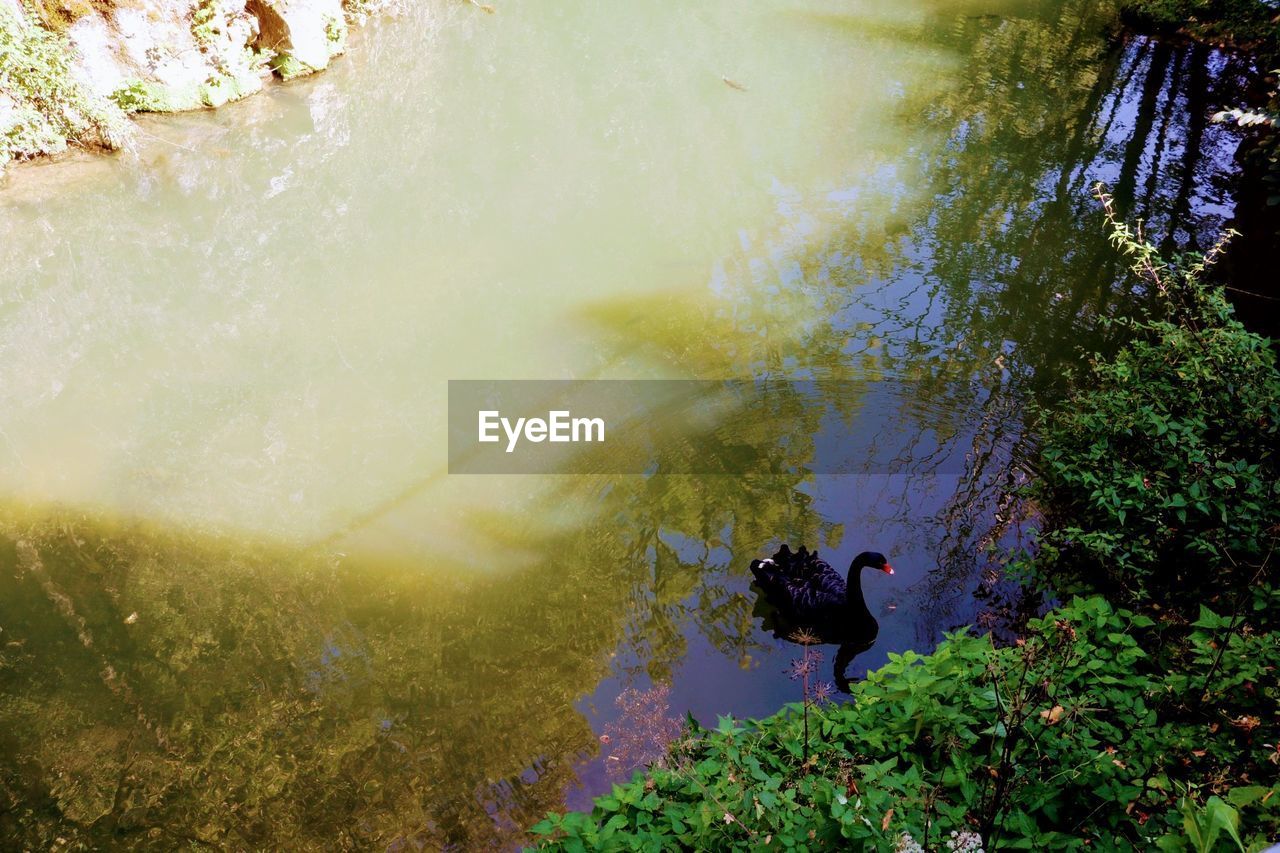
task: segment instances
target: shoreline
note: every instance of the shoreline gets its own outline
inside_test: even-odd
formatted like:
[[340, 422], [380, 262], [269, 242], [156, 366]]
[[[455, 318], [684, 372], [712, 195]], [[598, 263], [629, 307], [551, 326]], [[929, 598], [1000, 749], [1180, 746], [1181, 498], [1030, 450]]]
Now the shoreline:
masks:
[[139, 131], [133, 118], [141, 113], [166, 114], [209, 110], [244, 99], [277, 84], [316, 74], [347, 50], [350, 34], [373, 18], [398, 12], [395, 0], [114, 0], [106, 5], [87, 7], [71, 22], [55, 20], [39, 7], [24, 6], [17, 0], [0, 0], [0, 169], [0, 182], [8, 175], [6, 167], [19, 163], [60, 161], [73, 154], [96, 154], [124, 149]]

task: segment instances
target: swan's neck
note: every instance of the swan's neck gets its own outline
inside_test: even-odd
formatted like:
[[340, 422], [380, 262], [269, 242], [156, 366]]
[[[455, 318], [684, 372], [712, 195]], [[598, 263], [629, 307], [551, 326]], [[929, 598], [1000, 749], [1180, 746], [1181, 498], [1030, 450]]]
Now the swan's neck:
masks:
[[862, 567], [854, 565], [849, 571], [846, 583], [846, 592], [847, 604], [849, 608], [863, 611], [867, 610], [861, 583], [861, 577]]

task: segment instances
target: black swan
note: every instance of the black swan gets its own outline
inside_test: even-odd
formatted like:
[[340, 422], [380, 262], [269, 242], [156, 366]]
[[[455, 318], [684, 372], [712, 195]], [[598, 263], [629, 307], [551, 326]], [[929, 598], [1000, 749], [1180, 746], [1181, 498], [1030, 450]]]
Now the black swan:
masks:
[[867, 608], [861, 587], [861, 568], [873, 568], [892, 576], [893, 568], [882, 554], [871, 552], [860, 553], [850, 565], [847, 583], [830, 565], [802, 546], [794, 554], [785, 543], [771, 559], [752, 561], [750, 567], [761, 593], [755, 613], [764, 617], [764, 627], [773, 631], [776, 637], [793, 641], [803, 631], [821, 643], [840, 644], [835, 661], [835, 680], [840, 691], [849, 692], [845, 671], [855, 655], [872, 647], [878, 634], [878, 623]]

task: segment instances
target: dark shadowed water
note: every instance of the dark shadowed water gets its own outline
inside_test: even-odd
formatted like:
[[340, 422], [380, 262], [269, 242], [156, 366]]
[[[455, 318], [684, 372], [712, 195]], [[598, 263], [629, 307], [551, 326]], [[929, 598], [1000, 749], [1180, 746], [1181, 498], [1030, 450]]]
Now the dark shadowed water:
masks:
[[[1091, 322], [1142, 299], [1107, 244], [1090, 185], [1105, 180], [1122, 210], [1177, 246], [1207, 247], [1233, 211], [1224, 206], [1237, 138], [1207, 115], [1234, 100], [1242, 65], [1202, 48], [1114, 38], [1110, 5], [1086, 0], [898, 0], [894, 2], [512, 3], [487, 16], [464, 4], [428, 3], [367, 30], [333, 70], [213, 113], [148, 119], [132, 153], [17, 169], [0, 192], [0, 836], [27, 847], [62, 839], [143, 847], [390, 848], [511, 846], [546, 810], [580, 805], [655, 752], [673, 716], [766, 715], [799, 694], [783, 671], [795, 654], [754, 620], [746, 565], [784, 542], [814, 546], [840, 568], [865, 548], [888, 553], [898, 574], [867, 574], [866, 599], [880, 623], [879, 643], [854, 661], [855, 674], [963, 624], [995, 627], [1002, 616], [987, 547], [1015, 545], [1024, 404], [1051, 395], [1081, 347], [1106, 347]], [[799, 427], [716, 423], [769, 457], [769, 473], [750, 476], [447, 475], [447, 379], [841, 379], [873, 389], [877, 449], [895, 463], [861, 474], [814, 474], [811, 462], [828, 426], [799, 408]], [[718, 452], [697, 435], [657, 431], [670, 458]]]

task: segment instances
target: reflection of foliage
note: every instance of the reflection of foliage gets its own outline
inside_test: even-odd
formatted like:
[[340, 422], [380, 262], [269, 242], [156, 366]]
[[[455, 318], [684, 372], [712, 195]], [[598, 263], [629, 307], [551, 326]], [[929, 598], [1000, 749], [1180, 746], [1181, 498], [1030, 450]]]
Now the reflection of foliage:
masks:
[[[569, 849], [580, 843], [607, 849], [641, 845], [707, 847], [873, 843], [888, 847], [906, 830], [929, 846], [931, 833], [978, 824], [989, 845], [1044, 847], [1103, 843], [1140, 849], [1182, 849], [1181, 827], [1208, 825], [1207, 810], [1257, 821], [1251, 843], [1276, 829], [1273, 753], [1254, 733], [1263, 724], [1274, 730], [1276, 626], [1265, 624], [1274, 594], [1244, 586], [1260, 624], [1248, 627], [1205, 608], [1191, 630], [1114, 609], [1101, 599], [1075, 600], [1053, 618], [1039, 621], [1024, 644], [994, 650], [987, 641], [958, 636], [929, 658], [905, 655], [857, 688], [858, 704], [841, 708], [823, 726], [831, 744], [812, 770], [805, 756], [802, 715], [790, 712], [741, 728], [730, 722], [690, 739], [671, 771], [659, 771], [598, 802], [592, 814], [552, 815], [535, 830]], [[1114, 352], [1125, 327], [1094, 323], [1096, 317], [1129, 317], [1158, 292], [1116, 286], [1121, 265], [1084, 217], [1088, 211], [1080, 183], [1097, 163], [1117, 166], [1125, 204], [1158, 208], [1171, 233], [1181, 227], [1192, 245], [1204, 230], [1190, 200], [1203, 169], [1206, 78], [1194, 76], [1198, 58], [1149, 41], [1124, 48], [1092, 83], [1089, 62], [1070, 68], [1106, 10], [1070, 3], [1057, 31], [1006, 20], [980, 48], [1002, 53], [989, 80], [980, 76], [955, 144], [957, 191], [920, 225], [921, 240], [935, 240], [929, 314], [903, 299], [900, 333], [889, 335], [879, 366], [942, 374], [957, 367], [987, 378], [991, 413], [1012, 405], [1001, 372], [1051, 398], [1063, 392], [1052, 374], [1082, 340]], [[1158, 165], [1169, 128], [1184, 104], [1192, 116], [1173, 194], [1168, 195], [1143, 154], [1154, 137]], [[1187, 93], [1168, 86], [1189, 61], [1192, 70]], [[1117, 145], [1111, 124], [1136, 115], [1127, 137]], [[1062, 102], [1074, 133], [1052, 131]], [[1046, 59], [1042, 66], [1020, 52], [1019, 36]], [[1000, 115], [1002, 103], [1015, 112], [1030, 103], [1034, 116]], [[1066, 82], [1058, 98], [1043, 98], [1045, 90]], [[1038, 88], [1024, 103], [1012, 89]], [[1061, 172], [1044, 175], [1045, 163], [1062, 165]], [[1063, 138], [1068, 147], [1044, 152]]]
[[[575, 757], [592, 749], [590, 730], [571, 703], [599, 679], [601, 651], [614, 644], [618, 625], [596, 614], [620, 610], [573, 589], [576, 582], [555, 564], [528, 586], [493, 580], [451, 585], [433, 575], [245, 546], [235, 548], [133, 528], [102, 527], [75, 517], [33, 522], [9, 514], [0, 541], [0, 621], [6, 646], [0, 706], [5, 742], [0, 770], [0, 835], [37, 847], [60, 835], [92, 846], [121, 843], [167, 849], [190, 842], [221, 846], [315, 848], [384, 846], [397, 838], [472, 846], [499, 843], [561, 800]], [[540, 637], [522, 648], [512, 638]]]
[[[687, 630], [694, 625], [715, 648], [742, 662], [756, 646], [749, 598], [729, 587], [730, 578], [746, 576], [746, 566], [762, 546], [776, 540], [839, 542], [841, 527], [817, 517], [803, 488], [813, 478], [806, 468], [813, 456], [813, 437], [822, 412], [787, 383], [778, 383], [759, 400], [771, 415], [747, 422], [719, 424], [705, 433], [668, 435], [658, 450], [659, 470], [722, 470], [731, 475], [741, 467], [731, 454], [741, 445], [756, 453], [751, 469], [776, 473], [753, 476], [694, 476], [613, 477], [603, 481], [575, 481], [560, 492], [560, 499], [580, 503], [583, 486], [599, 500], [589, 537], [612, 540], [615, 559], [631, 565], [626, 575], [636, 579], [627, 643], [653, 679], [663, 681], [684, 654]], [[665, 297], [599, 306], [588, 314], [608, 355], [626, 353], [633, 362], [640, 347], [649, 361], [678, 376], [729, 377], [768, 376], [768, 364], [800, 363], [824, 376], [842, 377], [841, 334], [824, 323], [814, 327], [792, 322], [788, 312], [813, 307], [809, 297], [793, 296], [784, 303], [756, 301], [746, 294], [736, 304]], [[748, 335], [766, 316], [777, 326], [771, 333]], [[786, 442], [777, 429], [789, 428]]]
[[[672, 476], [565, 478], [545, 497], [547, 512], [474, 514], [468, 527], [495, 547], [528, 557], [515, 571], [490, 575], [437, 556], [430, 569], [224, 542], [74, 517], [6, 514], [0, 522], [0, 623], [6, 641], [0, 719], [6, 732], [1, 832], [36, 847], [59, 835], [93, 846], [121, 838], [139, 846], [364, 847], [398, 843], [479, 846], [507, 843], [540, 814], [560, 803], [577, 759], [597, 748], [574, 702], [602, 679], [609, 652], [624, 642], [653, 675], [669, 672], [683, 656], [686, 636], [696, 625], [716, 648], [743, 660], [755, 646], [749, 601], [730, 584], [760, 547], [774, 538], [835, 542], [840, 527], [820, 520], [803, 491], [815, 424], [802, 422], [787, 443], [767, 426], [817, 416], [783, 384], [768, 399], [781, 415], [752, 436], [774, 474], [757, 478]], [[697, 307], [661, 313], [673, 335], [693, 323], [703, 335], [685, 339], [687, 362], [746, 376], [755, 352], [741, 347], [745, 362], [713, 355], [732, 346], [736, 327]], [[662, 451], [670, 459], [701, 458], [721, 452], [712, 433], [672, 437]], [[628, 347], [635, 333], [601, 324], [605, 341]], [[655, 325], [641, 335], [653, 347], [671, 343]], [[806, 351], [780, 329], [774, 340], [788, 352]], [[837, 363], [838, 344], [809, 350]]]
[[[77, 519], [4, 519], [6, 605], [0, 623], [31, 657], [5, 655], [5, 697], [0, 709], [16, 760], [3, 766], [6, 800], [40, 807], [6, 819], [6, 832], [35, 843], [61, 833], [94, 844], [109, 833], [166, 847], [185, 840], [220, 845], [310, 847], [334, 839], [347, 848], [402, 842], [478, 846], [503, 842], [561, 800], [577, 758], [596, 749], [586, 723], [572, 703], [601, 679], [608, 652], [624, 641], [652, 674], [668, 672], [683, 656], [686, 633], [696, 625], [718, 649], [743, 659], [755, 645], [749, 601], [726, 582], [772, 537], [835, 541], [839, 527], [820, 521], [803, 492], [812, 423], [789, 443], [768, 434], [753, 437], [778, 474], [752, 479], [718, 476], [574, 477], [550, 492], [547, 505], [582, 507], [571, 525], [557, 524], [560, 513], [477, 513], [470, 525], [496, 546], [532, 558], [511, 576], [489, 576], [437, 559], [428, 575], [422, 569], [212, 542]], [[717, 452], [705, 436], [675, 436], [663, 450], [671, 458]], [[808, 409], [782, 386], [772, 398], [780, 412], [804, 415]], [[50, 673], [77, 671], [78, 690]]]
[[656, 685], [648, 690], [626, 689], [614, 700], [621, 715], [617, 721], [607, 724], [601, 742], [610, 744], [608, 764], [609, 774], [616, 776], [628, 776], [636, 767], [652, 765], [662, 766], [671, 744], [680, 735], [682, 728], [681, 718], [669, 716], [670, 685]]
[[[878, 504], [936, 545], [939, 570], [931, 574], [925, 591], [932, 633], [945, 625], [984, 564], [986, 547], [1017, 530], [1023, 510], [1010, 498], [1023, 477], [1016, 461], [1027, 453], [1018, 415], [1030, 395], [1050, 401], [1063, 390], [1058, 376], [1083, 344], [1104, 352], [1116, 346], [1096, 317], [1131, 314], [1145, 296], [1129, 289], [1118, 260], [1096, 228], [1085, 189], [1092, 174], [1112, 174], [1127, 191], [1125, 204], [1145, 212], [1191, 245], [1218, 221], [1195, 203], [1230, 165], [1215, 154], [1223, 136], [1207, 125], [1206, 107], [1238, 82], [1237, 63], [1201, 73], [1205, 58], [1197, 49], [1141, 42], [1110, 49], [1098, 35], [1114, 15], [1109, 4], [1072, 0], [1029, 18], [923, 20], [911, 32], [948, 51], [963, 43], [962, 71], [903, 103], [901, 125], [947, 139], [915, 180], [928, 190], [903, 193], [893, 212], [894, 228], [874, 227], [859, 206], [827, 210], [826, 228], [814, 229], [808, 218], [825, 202], [782, 191], [783, 209], [798, 211], [775, 232], [721, 261], [712, 277], [720, 298], [661, 296], [605, 303], [588, 313], [605, 343], [602, 365], [649, 363], [658, 375], [815, 377], [873, 381], [888, 376], [909, 381], [914, 398], [901, 400], [886, 431], [904, 474]], [[655, 518], [642, 525], [656, 575], [718, 571], [738, 558], [719, 549], [719, 527], [697, 530]], [[920, 518], [921, 495], [934, 480], [942, 460], [960, 452], [966, 468], [938, 519]], [[645, 636], [678, 651], [687, 613], [666, 617], [643, 590], [636, 601]], [[750, 549], [774, 540], [779, 530], [764, 523], [755, 539], [739, 527], [753, 516], [737, 515], [733, 538]], [[693, 543], [677, 553], [659, 549], [660, 531]], [[803, 478], [775, 484], [773, 495], [802, 497]], [[891, 190], [859, 175], [849, 195]], [[714, 590], [698, 599], [701, 609], [734, 602]], [[703, 501], [736, 499], [703, 481]], [[714, 455], [716, 447], [691, 441], [686, 452]], [[767, 497], [751, 508], [777, 522]], [[701, 568], [680, 565], [691, 554], [703, 555]], [[806, 453], [787, 453], [783, 465], [807, 459]], [[927, 432], [937, 439], [931, 450], [920, 441]], [[825, 19], [808, 23], [829, 28], [843, 24]]]

